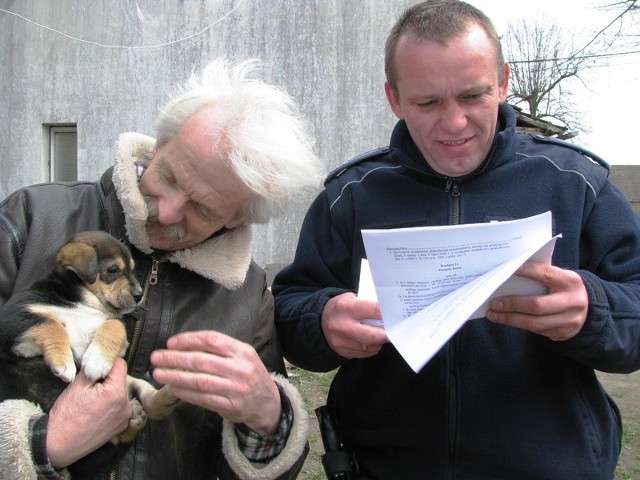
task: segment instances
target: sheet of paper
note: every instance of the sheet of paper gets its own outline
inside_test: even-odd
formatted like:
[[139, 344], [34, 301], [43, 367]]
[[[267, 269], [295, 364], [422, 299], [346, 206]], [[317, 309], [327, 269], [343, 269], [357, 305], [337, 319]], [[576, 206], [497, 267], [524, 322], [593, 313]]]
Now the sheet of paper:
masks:
[[[494, 296], [508, 294], [539, 294], [545, 291], [540, 284], [512, 275], [519, 266], [529, 258], [549, 263], [556, 239], [551, 237], [551, 212], [546, 213], [520, 220], [464, 225], [384, 230], [362, 230], [363, 237], [373, 284], [382, 314], [384, 327], [391, 341], [415, 371], [419, 371], [426, 363], [467, 320], [484, 316], [488, 302]], [[365, 287], [370, 280], [361, 281]], [[366, 276], [366, 265], [361, 273]]]
[[[364, 299], [377, 301], [377, 297], [368, 261], [367, 259], [362, 259], [357, 296]], [[363, 323], [372, 326], [384, 328], [384, 324], [382, 320], [376, 319], [366, 319], [361, 321]]]

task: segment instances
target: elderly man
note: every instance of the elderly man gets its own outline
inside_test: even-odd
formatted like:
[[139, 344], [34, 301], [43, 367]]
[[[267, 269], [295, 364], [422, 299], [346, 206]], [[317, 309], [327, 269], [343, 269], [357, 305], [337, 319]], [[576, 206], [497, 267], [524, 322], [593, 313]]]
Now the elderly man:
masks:
[[137, 133], [123, 134], [118, 141], [115, 165], [104, 173], [100, 181], [37, 185], [21, 189], [7, 198], [0, 207], [0, 299], [2, 303], [44, 274], [54, 252], [71, 235], [82, 230], [105, 230], [131, 246], [145, 297], [128, 320], [130, 346], [126, 358], [130, 374], [169, 385], [182, 401], [166, 421], [149, 421], [133, 445], [110, 471], [97, 475], [74, 474], [74, 463], [124, 429], [132, 412], [125, 387], [126, 363], [119, 358], [104, 382], [92, 383], [80, 372], [45, 416], [39, 407], [23, 400], [6, 400], [0, 404], [0, 478], [9, 479], [62, 478], [110, 478], [127, 479], [296, 478], [306, 454], [307, 415], [297, 390], [284, 379], [285, 369], [273, 325], [273, 300], [263, 272], [251, 259], [251, 223], [265, 222], [280, 212], [304, 188], [318, 185], [322, 170], [292, 100], [279, 89], [251, 78], [253, 61], [234, 66], [217, 59], [192, 78], [162, 110], [157, 125], [157, 140]]

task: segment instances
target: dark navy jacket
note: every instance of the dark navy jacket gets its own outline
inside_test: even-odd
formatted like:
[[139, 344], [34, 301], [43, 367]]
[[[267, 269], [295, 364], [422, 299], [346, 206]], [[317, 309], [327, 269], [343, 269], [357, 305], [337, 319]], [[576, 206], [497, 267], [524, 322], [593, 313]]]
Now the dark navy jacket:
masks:
[[[295, 364], [314, 371], [328, 371], [340, 366], [327, 399], [346, 445], [356, 453], [362, 468], [376, 479], [612, 479], [621, 446], [621, 424], [617, 408], [600, 385], [593, 370], [628, 373], [640, 368], [640, 229], [634, 213], [622, 194], [607, 180], [608, 166], [567, 143], [515, 133], [515, 114], [509, 106], [501, 106], [498, 133], [489, 156], [477, 171], [463, 178], [446, 178], [430, 169], [410, 136], [403, 120], [393, 130], [390, 146], [357, 158], [333, 172], [305, 218], [294, 262], [276, 277], [273, 287], [276, 298], [276, 318], [286, 357]], [[588, 319], [580, 333], [569, 341], [555, 342], [533, 333], [479, 319], [468, 322], [417, 375], [411, 370], [390, 343], [377, 355], [365, 360], [345, 360], [328, 347], [319, 322], [324, 305], [332, 296], [357, 289], [361, 258], [366, 257], [360, 229], [472, 223], [523, 218], [550, 210], [554, 218], [554, 235], [559, 233], [552, 264], [579, 272], [589, 295]]]

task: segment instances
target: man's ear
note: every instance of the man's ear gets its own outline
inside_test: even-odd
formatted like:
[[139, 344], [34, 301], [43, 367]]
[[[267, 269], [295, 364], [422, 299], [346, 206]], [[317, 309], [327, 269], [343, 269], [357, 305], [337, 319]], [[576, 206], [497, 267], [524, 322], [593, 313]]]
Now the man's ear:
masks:
[[391, 109], [396, 116], [400, 119], [404, 118], [400, 104], [395, 90], [387, 80], [384, 86], [386, 95]]
[[510, 75], [510, 66], [506, 61], [503, 67], [503, 80], [499, 87], [499, 99], [500, 103], [506, 102], [508, 91]]

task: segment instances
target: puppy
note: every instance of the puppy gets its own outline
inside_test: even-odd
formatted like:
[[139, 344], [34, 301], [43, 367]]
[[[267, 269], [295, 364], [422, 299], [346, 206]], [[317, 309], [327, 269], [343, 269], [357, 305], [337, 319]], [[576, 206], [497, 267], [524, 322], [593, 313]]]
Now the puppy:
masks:
[[[12, 297], [2, 308], [0, 315], [0, 400], [23, 398], [39, 405], [47, 413], [59, 395], [76, 376], [78, 364], [90, 380], [99, 381], [107, 376], [116, 358], [124, 355], [128, 344], [126, 330], [120, 318], [135, 309], [144, 294], [135, 276], [133, 259], [128, 249], [114, 237], [103, 231], [79, 232], [57, 251], [53, 270], [44, 278]], [[127, 381], [133, 412], [128, 428], [100, 449], [79, 462], [71, 471], [78, 473], [86, 471], [94, 472], [109, 464], [132, 443], [148, 418], [159, 420], [170, 415], [177, 401], [167, 386], [157, 390], [146, 381], [128, 376]]]

